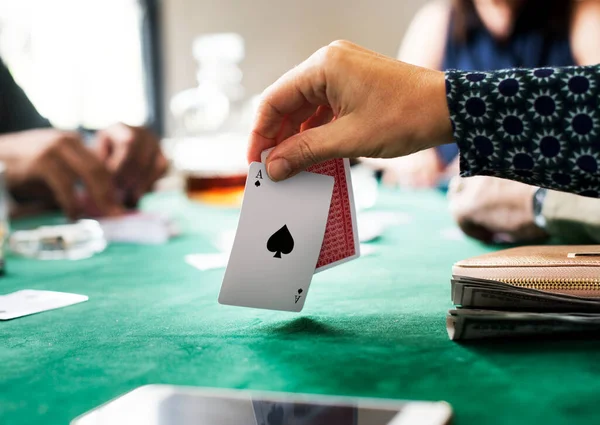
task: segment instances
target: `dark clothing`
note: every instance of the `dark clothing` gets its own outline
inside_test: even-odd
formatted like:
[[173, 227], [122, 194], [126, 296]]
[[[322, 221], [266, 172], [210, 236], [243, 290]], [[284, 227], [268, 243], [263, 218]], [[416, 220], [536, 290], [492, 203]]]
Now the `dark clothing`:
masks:
[[490, 72], [446, 71], [447, 99], [454, 131], [454, 137], [460, 150], [461, 176], [488, 175], [512, 179], [533, 185], [599, 198], [600, 190], [600, 65], [580, 67], [521, 69], [512, 69]]
[[[575, 65], [569, 42], [568, 34], [550, 36], [546, 36], [541, 29], [527, 29], [527, 21], [521, 25], [517, 25], [514, 32], [509, 39], [503, 42], [498, 42], [480, 22], [470, 30], [467, 38], [463, 41], [458, 41], [452, 36], [453, 25], [451, 20], [443, 62], [443, 70], [459, 69], [466, 71], [489, 71], [516, 67], [523, 68], [537, 68], [545, 66], [555, 66], [559, 67]], [[439, 146], [438, 153], [443, 163], [449, 164], [459, 153], [455, 144]]]
[[2, 60], [0, 58], [0, 134], [15, 132], [38, 128], [50, 127], [49, 121], [40, 115], [21, 88], [17, 85], [9, 71]]

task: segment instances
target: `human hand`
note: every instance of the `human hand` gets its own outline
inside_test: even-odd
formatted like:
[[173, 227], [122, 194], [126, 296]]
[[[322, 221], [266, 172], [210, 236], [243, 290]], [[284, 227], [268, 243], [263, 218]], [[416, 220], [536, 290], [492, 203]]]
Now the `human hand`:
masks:
[[319, 50], [304, 62], [288, 72], [264, 92], [249, 141], [248, 161], [260, 161], [260, 154], [264, 149], [277, 146], [270, 154], [266, 162], [267, 171], [273, 180], [281, 180], [295, 174], [313, 164], [337, 157], [364, 157], [387, 158], [407, 155], [437, 145], [451, 141], [451, 128], [446, 100], [444, 73], [414, 66], [389, 58], [345, 41], [337, 41]]
[[513, 181], [484, 176], [466, 178], [454, 178], [451, 182], [448, 193], [451, 213], [459, 226], [467, 235], [484, 242], [522, 242], [536, 240], [548, 235], [534, 223], [533, 198], [536, 187]]
[[0, 136], [0, 160], [6, 164], [7, 185], [10, 190], [23, 197], [31, 197], [32, 191], [51, 193], [52, 197], [71, 219], [84, 214], [86, 207], [84, 200], [78, 191], [78, 184], [83, 183], [97, 210], [103, 215], [117, 214], [120, 210], [115, 200], [110, 173], [97, 157], [83, 145], [79, 134], [51, 129], [40, 129], [8, 134]]
[[135, 205], [144, 194], [152, 189], [153, 184], [166, 172], [167, 162], [160, 149], [158, 140], [154, 134], [142, 127], [133, 127], [118, 123], [96, 133], [93, 147], [101, 160], [113, 175], [117, 188], [123, 191], [126, 202]]

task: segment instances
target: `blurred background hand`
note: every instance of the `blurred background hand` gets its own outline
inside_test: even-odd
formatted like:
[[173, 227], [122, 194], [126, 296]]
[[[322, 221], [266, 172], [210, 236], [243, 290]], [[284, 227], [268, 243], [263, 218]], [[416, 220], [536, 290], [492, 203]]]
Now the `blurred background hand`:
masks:
[[450, 204], [450, 210], [459, 227], [469, 236], [487, 243], [496, 242], [508, 242], [512, 243], [532, 241], [548, 235], [534, 223], [533, 198], [536, 187], [514, 181], [484, 176], [467, 178], [455, 177], [451, 182], [448, 193]]
[[93, 147], [100, 159], [112, 175], [115, 183], [126, 206], [135, 206], [141, 197], [147, 192], [151, 190], [153, 185], [167, 171], [167, 161], [160, 150], [158, 138], [148, 129], [141, 127], [134, 127], [118, 123], [96, 133]]
[[[91, 202], [96, 210], [103, 216], [118, 213], [120, 209], [116, 201], [111, 174], [99, 158], [85, 146], [77, 133], [50, 129], [39, 129], [0, 135], [0, 160], [6, 164], [7, 184], [16, 200], [34, 201], [49, 206], [56, 204], [62, 208], [69, 217], [73, 218], [83, 215], [89, 207], [87, 203]], [[87, 196], [83, 193], [84, 188]]]

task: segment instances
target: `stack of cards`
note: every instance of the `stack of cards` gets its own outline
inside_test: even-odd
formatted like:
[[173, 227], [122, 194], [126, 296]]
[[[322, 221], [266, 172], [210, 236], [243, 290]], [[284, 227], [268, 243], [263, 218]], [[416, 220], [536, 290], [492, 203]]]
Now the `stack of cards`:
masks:
[[233, 246], [218, 299], [221, 304], [297, 312], [302, 310], [313, 274], [359, 257], [359, 242], [348, 160], [338, 159], [325, 162], [282, 182], [272, 182], [267, 174], [264, 163], [268, 151], [263, 153], [263, 163], [252, 163], [248, 174], [241, 214]]

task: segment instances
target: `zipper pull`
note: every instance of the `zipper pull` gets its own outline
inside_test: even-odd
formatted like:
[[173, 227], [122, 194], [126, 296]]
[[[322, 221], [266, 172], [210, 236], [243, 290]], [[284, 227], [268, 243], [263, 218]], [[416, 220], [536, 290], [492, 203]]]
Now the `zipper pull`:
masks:
[[578, 253], [568, 253], [567, 256], [568, 258], [585, 257], [600, 257], [600, 252], [580, 252]]

